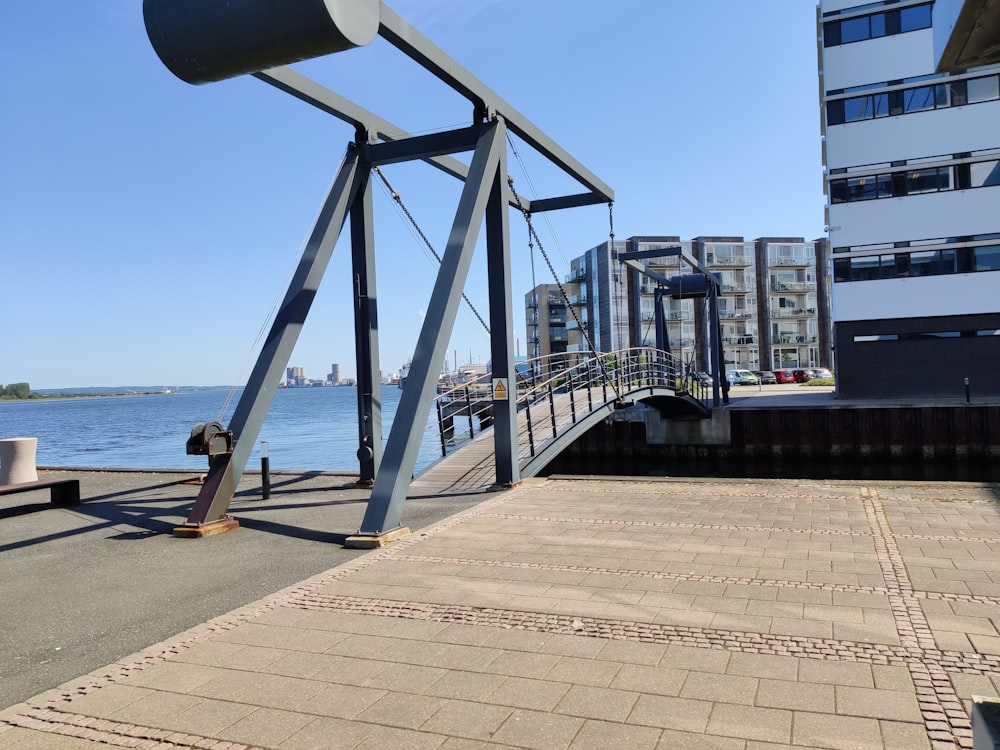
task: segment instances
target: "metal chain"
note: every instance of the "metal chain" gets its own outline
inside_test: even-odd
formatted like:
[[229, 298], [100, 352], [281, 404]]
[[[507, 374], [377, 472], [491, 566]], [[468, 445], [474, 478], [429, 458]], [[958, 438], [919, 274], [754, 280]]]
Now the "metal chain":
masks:
[[[396, 191], [378, 166], [374, 166], [373, 170], [381, 179], [394, 200], [407, 218], [421, 239], [440, 265], [442, 263], [442, 259], [430, 242], [427, 237], [403, 202], [398, 192]], [[489, 336], [490, 329], [486, 322], [464, 292], [463, 291], [462, 297], [468, 307], [478, 320]]]
[[529, 247], [533, 241], [538, 247], [566, 304], [567, 308], [572, 316], [587, 343], [589, 350], [596, 360], [606, 380], [610, 382], [618, 400], [621, 400], [621, 394], [618, 389], [616, 382], [611, 376], [606, 367], [602, 357], [598, 356], [596, 349], [587, 332], [586, 328], [581, 322], [554, 268], [548, 255], [541, 242], [533, 225], [530, 211], [525, 208], [514, 186], [514, 179], [508, 175], [508, 185], [515, 199], [517, 206], [526, 222], [529, 233]]

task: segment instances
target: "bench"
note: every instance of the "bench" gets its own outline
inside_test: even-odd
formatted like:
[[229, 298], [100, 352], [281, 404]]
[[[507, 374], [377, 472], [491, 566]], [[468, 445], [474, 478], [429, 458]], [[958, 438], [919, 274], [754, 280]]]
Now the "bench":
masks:
[[5, 495], [44, 489], [50, 489], [50, 500], [53, 505], [78, 505], [80, 501], [80, 484], [79, 479], [52, 479], [50, 480], [41, 480], [5, 485], [0, 485], [0, 495]]

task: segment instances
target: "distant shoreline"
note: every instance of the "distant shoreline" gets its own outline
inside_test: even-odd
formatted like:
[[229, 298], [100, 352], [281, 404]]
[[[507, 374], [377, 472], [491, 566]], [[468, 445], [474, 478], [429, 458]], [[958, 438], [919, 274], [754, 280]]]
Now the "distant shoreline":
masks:
[[45, 401], [96, 398], [116, 398], [142, 396], [167, 395], [175, 395], [176, 391], [143, 391], [141, 392], [121, 392], [99, 393], [62, 393], [46, 394], [36, 393], [28, 398], [0, 398], [0, 403], [21, 403]]

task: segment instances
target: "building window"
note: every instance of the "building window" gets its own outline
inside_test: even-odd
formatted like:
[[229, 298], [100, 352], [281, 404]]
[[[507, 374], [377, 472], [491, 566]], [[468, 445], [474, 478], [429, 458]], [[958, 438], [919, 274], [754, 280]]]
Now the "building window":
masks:
[[838, 204], [883, 198], [900, 197], [924, 193], [1000, 186], [1000, 160], [995, 160], [939, 167], [909, 169], [904, 171], [829, 181], [830, 204]]
[[934, 276], [977, 272], [1000, 271], [1000, 244], [975, 247], [966, 247], [951, 249], [925, 250], [848, 258], [834, 259], [834, 283], [897, 278]]
[[998, 100], [1000, 96], [1000, 76], [994, 74], [977, 78], [959, 80], [948, 83], [926, 84], [919, 86], [882, 93], [864, 95], [828, 101], [826, 105], [827, 121], [828, 126], [879, 118]]
[[931, 28], [931, 2], [896, 10], [891, 10], [824, 23], [824, 47], [830, 47], [924, 29]]

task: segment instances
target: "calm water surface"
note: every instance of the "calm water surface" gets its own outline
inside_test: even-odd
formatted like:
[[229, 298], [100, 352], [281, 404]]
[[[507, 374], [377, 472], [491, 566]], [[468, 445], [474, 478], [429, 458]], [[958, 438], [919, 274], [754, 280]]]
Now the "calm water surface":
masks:
[[[0, 401], [0, 437], [33, 436], [39, 438], [36, 463], [40, 467], [103, 468], [176, 468], [203, 471], [207, 466], [207, 457], [186, 455], [184, 447], [194, 424], [216, 420], [227, 425], [241, 393], [237, 392], [223, 415], [219, 415], [230, 391], [222, 388], [216, 390], [182, 391], [169, 395], [147, 395], [28, 401]], [[268, 441], [271, 470], [304, 470], [357, 471], [357, 424], [355, 387], [279, 389], [276, 393], [247, 469], [260, 468], [259, 440]], [[417, 462], [417, 472], [441, 456], [435, 421], [428, 423]], [[387, 439], [401, 393], [395, 385], [382, 388], [383, 412], [383, 438]]]

